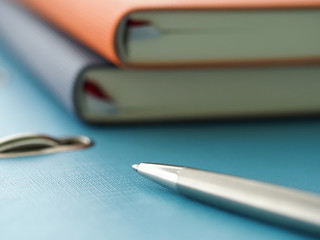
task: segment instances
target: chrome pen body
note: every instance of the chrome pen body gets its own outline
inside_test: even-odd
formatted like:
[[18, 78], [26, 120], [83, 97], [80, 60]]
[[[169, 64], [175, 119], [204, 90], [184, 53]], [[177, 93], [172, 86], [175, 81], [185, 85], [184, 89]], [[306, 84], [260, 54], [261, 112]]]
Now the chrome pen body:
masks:
[[318, 235], [320, 236], [320, 198], [318, 195], [276, 185], [234, 176], [184, 167], [168, 165], [147, 163], [142, 163], [131, 166], [140, 174], [158, 183], [183, 195], [209, 204], [249, 216], [262, 220]]

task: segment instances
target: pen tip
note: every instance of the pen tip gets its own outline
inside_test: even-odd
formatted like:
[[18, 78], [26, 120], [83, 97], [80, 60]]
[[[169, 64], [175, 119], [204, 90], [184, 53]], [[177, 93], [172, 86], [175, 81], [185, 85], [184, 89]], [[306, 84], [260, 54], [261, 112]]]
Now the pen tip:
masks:
[[138, 171], [138, 168], [139, 164], [135, 164], [131, 166], [133, 167], [132, 168], [137, 171]]

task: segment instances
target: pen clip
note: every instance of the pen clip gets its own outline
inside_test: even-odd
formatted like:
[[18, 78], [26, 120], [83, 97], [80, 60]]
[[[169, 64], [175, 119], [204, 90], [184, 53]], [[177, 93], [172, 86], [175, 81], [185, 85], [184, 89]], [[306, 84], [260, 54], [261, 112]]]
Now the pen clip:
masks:
[[20, 134], [10, 136], [0, 139], [0, 158], [9, 158], [29, 156], [55, 153], [74, 150], [87, 148], [93, 145], [93, 141], [89, 138], [84, 136], [80, 136], [64, 138], [54, 138], [47, 135], [32, 133], [28, 133], [24, 134]]

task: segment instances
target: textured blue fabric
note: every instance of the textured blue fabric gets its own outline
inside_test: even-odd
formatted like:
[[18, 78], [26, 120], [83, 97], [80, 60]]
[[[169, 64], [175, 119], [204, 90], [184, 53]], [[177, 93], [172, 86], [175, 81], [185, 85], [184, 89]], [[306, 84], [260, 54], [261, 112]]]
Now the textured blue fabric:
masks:
[[132, 164], [142, 162], [153, 162], [184, 165], [236, 175], [284, 185], [313, 192], [320, 193], [320, 149], [319, 145], [320, 127], [320, 120], [249, 122], [240, 122], [196, 124], [98, 127], [87, 126], [79, 122], [48, 97], [45, 91], [34, 81], [34, 77], [21, 68], [5, 50], [0, 48], [0, 136], [24, 132], [39, 132], [59, 136], [86, 135], [92, 137], [96, 143], [94, 147], [87, 150], [43, 156], [0, 160], [0, 240], [15, 239], [67, 240], [74, 239], [204, 239], [244, 239], [278, 239], [285, 240], [312, 239], [312, 237], [250, 219], [202, 204], [177, 195], [140, 176], [131, 169]]

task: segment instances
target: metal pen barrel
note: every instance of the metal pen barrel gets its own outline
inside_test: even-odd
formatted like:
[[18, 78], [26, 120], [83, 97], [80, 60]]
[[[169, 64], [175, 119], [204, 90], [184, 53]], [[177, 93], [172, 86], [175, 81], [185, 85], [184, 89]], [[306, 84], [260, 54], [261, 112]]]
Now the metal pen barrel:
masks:
[[259, 219], [315, 234], [320, 236], [320, 198], [318, 195], [280, 186], [228, 175], [184, 167], [156, 164], [151, 164], [144, 163], [137, 165], [137, 171], [143, 175], [167, 187], [175, 190], [179, 193], [188, 197], [219, 207]]

